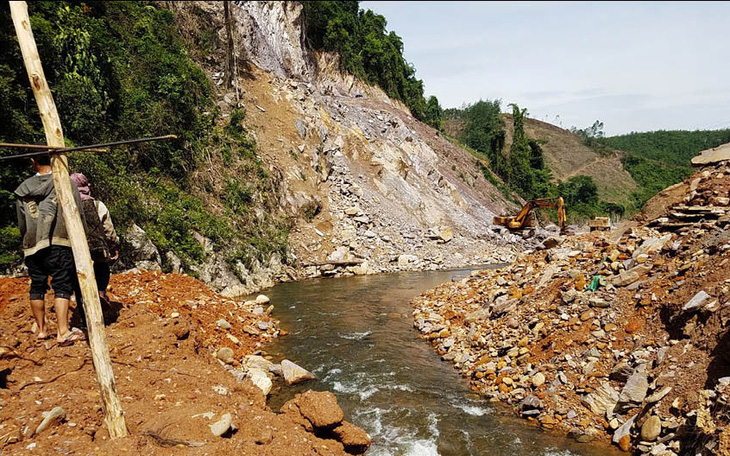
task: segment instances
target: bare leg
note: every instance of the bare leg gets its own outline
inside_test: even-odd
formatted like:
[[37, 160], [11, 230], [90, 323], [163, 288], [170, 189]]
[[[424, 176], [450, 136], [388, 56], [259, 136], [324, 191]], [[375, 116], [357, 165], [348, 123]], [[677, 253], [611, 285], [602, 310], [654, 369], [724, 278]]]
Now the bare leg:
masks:
[[68, 317], [69, 299], [57, 298], [54, 300], [54, 304], [57, 320], [58, 330], [57, 339], [60, 343], [69, 332]]
[[30, 303], [32, 312], [37, 324], [38, 328], [37, 338], [42, 339], [47, 337], [47, 332], [45, 322], [45, 300], [31, 300]]

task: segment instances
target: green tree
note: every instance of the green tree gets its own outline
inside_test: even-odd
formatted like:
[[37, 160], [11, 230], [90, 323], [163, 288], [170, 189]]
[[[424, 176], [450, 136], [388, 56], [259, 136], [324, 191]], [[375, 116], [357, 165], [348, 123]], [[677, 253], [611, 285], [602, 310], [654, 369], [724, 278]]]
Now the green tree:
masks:
[[490, 164], [490, 168], [499, 176], [504, 179], [506, 175], [506, 161], [502, 151], [505, 141], [504, 121], [501, 116], [500, 100], [486, 101], [480, 100], [475, 103], [466, 107], [462, 112], [466, 122], [460, 139], [470, 147], [486, 156]]
[[403, 55], [404, 48], [402, 38], [392, 31], [387, 31], [387, 21], [384, 17], [369, 10], [360, 10], [358, 1], [302, 1], [305, 21], [305, 38], [310, 47], [316, 50], [332, 51], [339, 55], [341, 68], [369, 83], [380, 87], [391, 97], [405, 103], [416, 118], [435, 126], [440, 122], [440, 118], [436, 119], [437, 110], [430, 110], [424, 97], [423, 81], [416, 78], [416, 72], [412, 65], [406, 61]]
[[524, 129], [524, 118], [527, 114], [527, 109], [520, 109], [518, 105], [514, 104], [509, 104], [512, 108], [513, 124], [513, 138], [508, 157], [507, 172], [509, 185], [517, 189], [520, 194], [527, 199], [534, 198], [534, 184], [533, 169], [531, 165], [531, 160], [533, 152]]
[[579, 204], [594, 205], [598, 203], [598, 191], [596, 185], [591, 176], [583, 175], [578, 175], [572, 177], [566, 181], [559, 184], [558, 189], [560, 195], [564, 198], [566, 205], [574, 206]]
[[440, 123], [443, 117], [443, 110], [436, 96], [430, 96], [426, 104], [426, 109], [425, 122], [435, 128], [440, 130]]

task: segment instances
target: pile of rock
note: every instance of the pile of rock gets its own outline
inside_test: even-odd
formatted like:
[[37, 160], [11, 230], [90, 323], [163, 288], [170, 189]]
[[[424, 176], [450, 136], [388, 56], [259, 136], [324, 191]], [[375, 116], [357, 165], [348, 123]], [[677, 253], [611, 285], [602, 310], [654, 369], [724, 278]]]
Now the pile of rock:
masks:
[[[542, 250], [526, 252], [511, 265], [499, 271], [481, 271], [460, 282], [443, 285], [414, 300], [414, 325], [441, 355], [471, 380], [474, 391], [514, 406], [523, 417], [545, 428], [561, 428], [580, 441], [609, 437], [624, 450], [656, 455], [711, 454], [730, 441], [730, 432], [720, 430], [730, 419], [722, 414], [714, 426], [705, 418], [719, 395], [715, 388], [719, 377], [730, 372], [722, 353], [730, 325], [730, 277], [725, 271], [730, 262], [730, 237], [720, 227], [723, 218], [703, 218], [668, 234], [634, 221], [624, 233], [597, 232], [554, 240]], [[730, 189], [730, 168], [722, 165], [693, 177], [688, 201], [694, 205], [723, 203]], [[704, 434], [715, 444], [698, 444], [694, 436]], [[709, 388], [700, 392], [699, 384]]]

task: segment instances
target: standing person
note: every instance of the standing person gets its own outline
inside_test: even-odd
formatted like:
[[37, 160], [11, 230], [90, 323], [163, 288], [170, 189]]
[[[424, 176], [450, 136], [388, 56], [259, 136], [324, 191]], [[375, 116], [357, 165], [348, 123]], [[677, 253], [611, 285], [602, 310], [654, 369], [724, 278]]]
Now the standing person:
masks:
[[[38, 327], [37, 338], [41, 340], [50, 338], [45, 322], [45, 295], [48, 289], [48, 279], [51, 275], [51, 286], [54, 292], [54, 304], [58, 329], [56, 338], [59, 345], [70, 345], [77, 341], [86, 339], [84, 333], [75, 328], [69, 328], [68, 311], [70, 298], [77, 286], [76, 270], [72, 251], [61, 207], [57, 203], [57, 198], [53, 181], [49, 155], [43, 155], [31, 159], [36, 174], [23, 182], [15, 191], [18, 223], [21, 234], [25, 261], [31, 279], [30, 294], [30, 306]], [[81, 203], [76, 186], [72, 184], [76, 203], [80, 211]]]
[[[119, 239], [114, 227], [108, 210], [104, 203], [93, 198], [90, 191], [90, 184], [86, 176], [81, 173], [74, 173], [70, 177], [77, 187], [79, 191], [82, 207], [86, 221], [86, 234], [90, 252], [93, 263], [94, 271], [102, 307], [109, 307], [106, 291], [110, 278], [110, 264], [118, 258], [119, 252]], [[76, 323], [81, 327], [85, 326], [85, 319], [81, 303], [77, 298], [77, 312], [74, 316], [74, 320], [81, 319]]]

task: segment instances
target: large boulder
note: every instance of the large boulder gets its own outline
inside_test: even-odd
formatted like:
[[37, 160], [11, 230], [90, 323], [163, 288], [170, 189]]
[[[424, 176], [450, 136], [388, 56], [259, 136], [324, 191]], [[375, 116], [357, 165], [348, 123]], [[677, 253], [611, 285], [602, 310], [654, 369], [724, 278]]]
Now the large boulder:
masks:
[[269, 377], [266, 372], [256, 368], [248, 370], [247, 375], [254, 385], [262, 391], [265, 395], [269, 394], [271, 390], [273, 385], [272, 381]]
[[346, 421], [343, 421], [340, 425], [334, 428], [332, 432], [334, 439], [342, 443], [346, 452], [353, 454], [364, 454], [370, 446], [371, 442], [371, 438], [364, 430], [353, 424]]
[[295, 395], [296, 396], [282, 406], [281, 412], [290, 415], [301, 415], [313, 428], [322, 430], [327, 429], [332, 429], [341, 424], [344, 418], [344, 414], [337, 402], [337, 400], [333, 393], [329, 392], [317, 392], [310, 390], [304, 393]]
[[730, 160], [730, 142], [717, 147], [701, 151], [698, 155], [691, 159], [692, 165], [699, 167], [716, 163], [728, 160]]
[[621, 405], [630, 407], [640, 405], [646, 397], [649, 386], [647, 369], [645, 363], [636, 368], [633, 374], [628, 379], [619, 397], [618, 403]]

